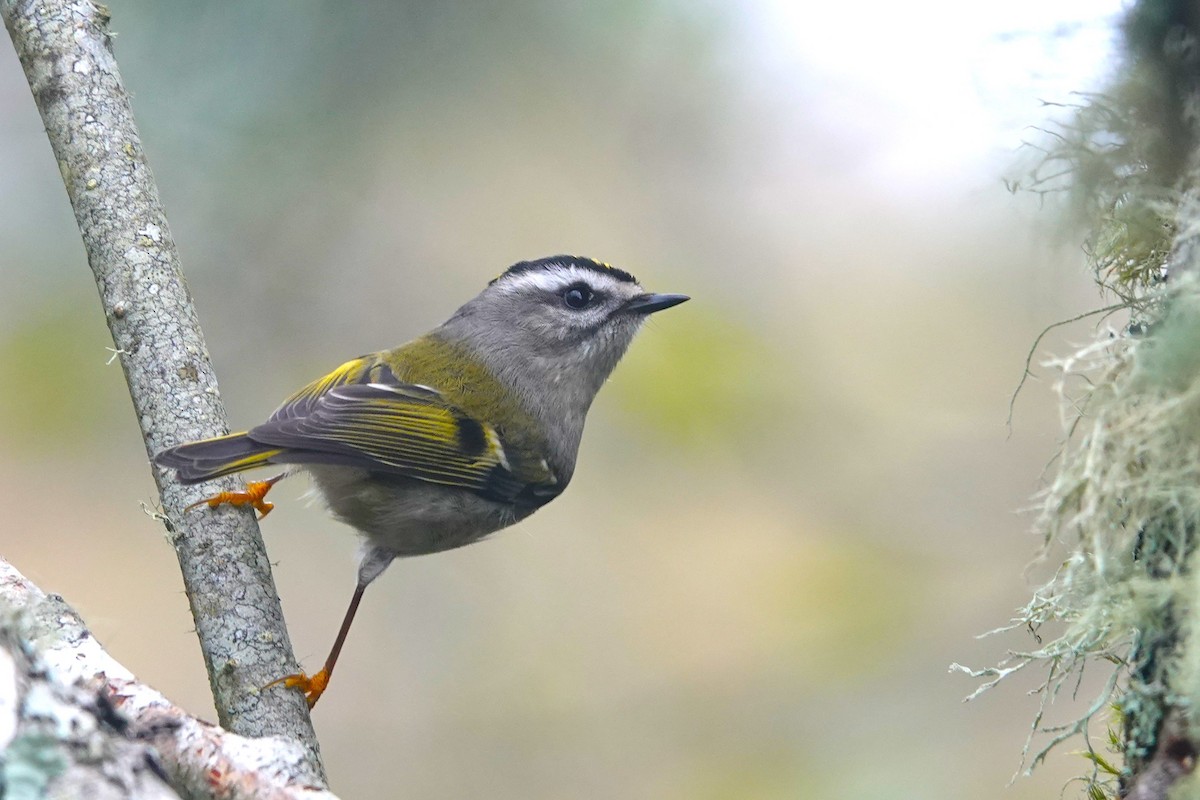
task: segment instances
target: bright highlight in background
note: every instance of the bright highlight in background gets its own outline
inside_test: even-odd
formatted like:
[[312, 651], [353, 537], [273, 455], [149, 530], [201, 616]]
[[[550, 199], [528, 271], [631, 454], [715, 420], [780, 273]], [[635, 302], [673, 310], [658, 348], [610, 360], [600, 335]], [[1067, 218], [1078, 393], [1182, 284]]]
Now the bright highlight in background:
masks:
[[746, 18], [760, 47], [759, 55], [770, 82], [795, 81], [799, 75], [820, 87], [816, 95], [803, 97], [803, 113], [838, 128], [850, 123], [876, 146], [870, 171], [900, 184], [941, 182], [953, 178], [982, 159], [1001, 164], [1028, 135], [1028, 127], [1052, 116], [1041, 102], [1072, 103], [1072, 94], [1097, 89], [1116, 62], [1116, 29], [1124, 4], [1116, 0], [1069, 0], [1049, 3], [1030, 0], [998, 4], [975, 4], [944, 0], [926, 0], [914, 3], [799, 3], [792, 0], [762, 0], [746, 4]]

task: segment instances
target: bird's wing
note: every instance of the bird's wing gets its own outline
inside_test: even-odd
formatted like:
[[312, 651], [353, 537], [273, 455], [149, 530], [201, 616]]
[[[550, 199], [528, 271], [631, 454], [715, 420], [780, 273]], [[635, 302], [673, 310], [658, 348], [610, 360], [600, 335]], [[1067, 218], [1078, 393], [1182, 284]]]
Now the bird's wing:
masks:
[[313, 410], [322, 396], [330, 390], [336, 387], [349, 384], [370, 383], [395, 383], [395, 376], [377, 354], [370, 354], [347, 361], [326, 375], [312, 382], [289, 397], [271, 415], [268, 422], [274, 422], [304, 417]]
[[348, 363], [291, 397], [267, 422], [247, 432], [250, 439], [286, 450], [274, 460], [301, 463], [328, 463], [359, 467], [477, 491], [485, 497], [510, 502], [519, 499], [540, 504], [557, 494], [557, 480], [545, 460], [525, 453], [506, 453], [505, 442], [492, 424], [474, 417], [446, 401], [439, 392], [428, 387], [398, 382], [356, 383], [371, 372], [371, 361], [360, 359]]

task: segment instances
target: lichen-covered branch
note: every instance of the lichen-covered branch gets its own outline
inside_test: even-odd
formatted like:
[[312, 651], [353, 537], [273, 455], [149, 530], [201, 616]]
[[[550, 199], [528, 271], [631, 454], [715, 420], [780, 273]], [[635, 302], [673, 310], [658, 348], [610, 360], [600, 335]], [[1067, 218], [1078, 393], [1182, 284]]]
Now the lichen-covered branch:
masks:
[[[177, 796], [231, 800], [337, 800], [322, 785], [302, 745], [276, 736], [249, 740], [189, 716], [156, 691], [142, 683], [103, 650], [74, 610], [59, 597], [45, 594], [7, 563], [0, 559], [0, 752], [4, 752], [5, 778], [19, 777], [44, 790], [21, 796], [162, 798]], [[103, 793], [109, 783], [128, 792]]]
[[[227, 432], [226, 419], [208, 354], [114, 56], [107, 28], [107, 9], [89, 0], [0, 0], [0, 11], [24, 69], [69, 195], [149, 455], [175, 444]], [[258, 693], [272, 679], [298, 671], [261, 537], [250, 510], [185, 515], [182, 510], [203, 492], [235, 487], [231, 484], [186, 489], [155, 468], [165, 513], [163, 518], [178, 557], [222, 727], [247, 736], [282, 735], [302, 742], [319, 771], [319, 750], [303, 698], [295, 692]]]
[[1131, 780], [1123, 796], [1127, 800], [1166, 800], [1179, 782], [1186, 779], [1195, 771], [1197, 752], [1193, 737], [1181, 711], [1176, 710], [1164, 721], [1158, 736], [1158, 744], [1155, 754]]
[[0, 746], [4, 767], [0, 791], [10, 797], [87, 797], [96, 800], [166, 800], [180, 797], [171, 787], [152, 747], [127, 735], [126, 721], [115, 713], [103, 694], [80, 686], [59, 682], [57, 676], [18, 636], [10, 614], [0, 614]]
[[[1085, 246], [1099, 287], [1129, 310], [1129, 324], [1109, 327], [1075, 354], [1054, 361], [1068, 439], [1041, 500], [1037, 529], [1067, 557], [1013, 622], [1039, 638], [1033, 651], [1013, 653], [995, 669], [970, 671], [994, 685], [1017, 670], [1042, 670], [1047, 676], [1031, 736], [1044, 742], [1030, 752], [1034, 764], [1052, 747], [1076, 735], [1085, 739], [1088, 797], [1135, 797], [1142, 800], [1197, 796], [1196, 755], [1200, 748], [1200, 533], [1200, 6], [1190, 0], [1140, 0], [1128, 9], [1123, 24], [1123, 65], [1106, 91], [1082, 99], [1073, 121], [1054, 132], [1044, 160], [1027, 183], [1042, 191], [1064, 190], [1087, 230]], [[1044, 714], [1060, 687], [1076, 687], [1086, 665], [1108, 671], [1104, 689], [1066, 724], [1050, 727]], [[1109, 732], [1099, 752], [1090, 736], [1105, 729]]]

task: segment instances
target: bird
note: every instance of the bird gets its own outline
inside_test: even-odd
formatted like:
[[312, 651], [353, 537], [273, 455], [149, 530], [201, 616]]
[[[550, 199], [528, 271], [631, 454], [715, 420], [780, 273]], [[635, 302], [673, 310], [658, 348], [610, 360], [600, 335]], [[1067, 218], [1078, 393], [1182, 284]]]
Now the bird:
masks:
[[273, 507], [265, 495], [278, 481], [298, 471], [306, 472], [333, 517], [355, 529], [363, 539], [355, 589], [330, 653], [319, 672], [288, 675], [270, 683], [300, 690], [311, 709], [326, 689], [365, 590], [397, 558], [430, 554], [467, 545], [524, 519], [560, 495], [572, 480], [588, 408], [649, 315], [690, 300], [687, 295], [647, 293], [632, 274], [603, 262], [578, 256], [558, 255], [513, 264], [435, 329], [401, 346], [353, 358], [291, 395], [262, 424], [245, 431], [170, 447], [154, 456], [158, 467], [173, 469], [179, 482], [188, 486], [267, 465], [284, 465], [285, 471], [265, 480], [248, 482], [244, 491], [224, 491], [189, 505], [186, 510], [224, 505], [250, 506], [264, 518]]

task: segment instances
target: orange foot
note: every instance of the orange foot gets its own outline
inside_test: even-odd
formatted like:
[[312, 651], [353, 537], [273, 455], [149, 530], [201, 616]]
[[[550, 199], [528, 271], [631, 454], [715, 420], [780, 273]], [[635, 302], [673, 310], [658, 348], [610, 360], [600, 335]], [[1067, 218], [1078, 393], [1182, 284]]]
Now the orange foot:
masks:
[[322, 669], [311, 677], [302, 672], [278, 679], [266, 685], [264, 689], [273, 687], [277, 685], [282, 685], [288, 688], [298, 688], [304, 693], [308, 707], [312, 709], [328, 685], [329, 677], [326, 669]]
[[244, 491], [225, 491], [187, 506], [185, 512], [203, 505], [213, 509], [225, 503], [237, 507], [249, 505], [258, 511], [260, 520], [269, 514], [275, 505], [263, 499], [276, 482], [285, 477], [285, 473], [263, 481], [248, 482]]

